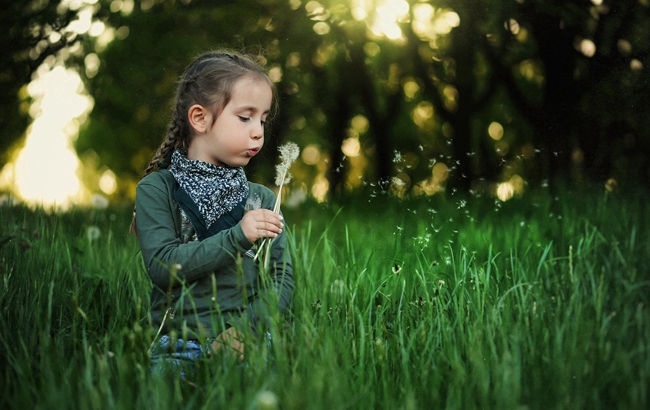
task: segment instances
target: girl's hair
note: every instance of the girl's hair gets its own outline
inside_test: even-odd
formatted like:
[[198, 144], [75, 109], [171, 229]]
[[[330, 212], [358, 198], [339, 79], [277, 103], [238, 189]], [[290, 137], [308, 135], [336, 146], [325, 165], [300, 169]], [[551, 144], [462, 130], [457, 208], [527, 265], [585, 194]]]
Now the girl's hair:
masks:
[[[273, 91], [273, 103], [270, 118], [277, 108], [277, 92], [262, 66], [254, 56], [222, 51], [215, 51], [203, 54], [196, 58], [187, 68], [179, 80], [174, 102], [172, 117], [166, 136], [145, 170], [143, 177], [161, 168], [168, 168], [170, 164], [169, 158], [175, 149], [187, 150], [192, 134], [190, 125], [188, 121], [188, 112], [191, 105], [198, 104], [212, 111], [214, 122], [231, 99], [235, 83], [242, 78], [248, 77], [259, 80], [266, 81]], [[135, 209], [130, 230], [137, 234], [135, 220]]]

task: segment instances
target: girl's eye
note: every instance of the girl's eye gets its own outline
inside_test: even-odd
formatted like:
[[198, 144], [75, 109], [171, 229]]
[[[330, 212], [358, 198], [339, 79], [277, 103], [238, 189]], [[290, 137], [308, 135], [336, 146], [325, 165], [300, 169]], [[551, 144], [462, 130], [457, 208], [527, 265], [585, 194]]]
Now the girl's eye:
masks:
[[239, 116], [239, 118], [242, 122], [246, 122], [250, 120], [250, 118], [248, 117]]
[[261, 123], [262, 126], [265, 126], [266, 122], [266, 120], [262, 120]]

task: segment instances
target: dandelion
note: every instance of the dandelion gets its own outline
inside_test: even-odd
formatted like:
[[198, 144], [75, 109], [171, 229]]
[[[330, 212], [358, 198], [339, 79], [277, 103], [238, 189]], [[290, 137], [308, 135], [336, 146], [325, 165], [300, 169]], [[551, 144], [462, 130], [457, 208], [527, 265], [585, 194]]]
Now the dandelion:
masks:
[[271, 410], [278, 409], [278, 398], [276, 394], [271, 391], [263, 391], [258, 394], [256, 400], [256, 408], [262, 410]]
[[86, 233], [87, 237], [90, 242], [97, 240], [101, 235], [101, 230], [96, 226], [91, 226], [87, 228], [87, 232]]
[[[289, 170], [292, 164], [298, 157], [300, 153], [300, 150], [297, 144], [290, 142], [279, 147], [280, 157], [281, 163], [276, 166], [276, 173], [275, 184], [279, 187], [273, 211], [279, 214], [282, 195], [282, 189], [285, 183], [287, 183], [292, 179]], [[265, 238], [262, 242], [257, 252], [254, 257], [256, 261], [266, 244], [266, 255], [264, 263], [264, 267], [267, 267], [271, 241], [270, 238]]]

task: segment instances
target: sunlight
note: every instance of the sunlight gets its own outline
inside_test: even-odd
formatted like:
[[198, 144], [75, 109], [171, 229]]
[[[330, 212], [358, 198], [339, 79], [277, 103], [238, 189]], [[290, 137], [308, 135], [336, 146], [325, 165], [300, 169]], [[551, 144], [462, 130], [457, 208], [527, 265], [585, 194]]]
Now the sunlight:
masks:
[[404, 0], [380, 0], [376, 1], [360, 0], [352, 0], [351, 10], [354, 19], [358, 21], [369, 20], [368, 25], [373, 34], [378, 37], [385, 37], [391, 40], [399, 40], [403, 39], [402, 32], [399, 23], [408, 21], [410, 7], [409, 3]]
[[[91, 192], [81, 183], [80, 176], [84, 170], [73, 147], [73, 142], [78, 133], [80, 124], [92, 107], [94, 101], [87, 94], [83, 83], [76, 70], [64, 68], [62, 61], [66, 58], [60, 54], [56, 56], [49, 56], [33, 75], [32, 80], [26, 88], [33, 101], [28, 111], [33, 121], [26, 131], [24, 146], [13, 153], [10, 162], [0, 171], [0, 189], [10, 192], [17, 198], [27, 203], [47, 207], [68, 208], [71, 204], [91, 203]], [[62, 0], [60, 6], [61, 10], [78, 10], [76, 18], [68, 23], [62, 33], [88, 34], [92, 37], [102, 38], [109, 30], [103, 22], [93, 21], [94, 4], [99, 0]], [[108, 170], [100, 178], [100, 189], [105, 193], [115, 192], [117, 186], [114, 174]], [[85, 56], [86, 73], [90, 79], [96, 74], [101, 63], [97, 55], [92, 53]], [[48, 41], [53, 42], [60, 40], [61, 34], [54, 31]], [[114, 36], [112, 30], [109, 36], [98, 42], [110, 42]], [[123, 7], [128, 8], [132, 0], [123, 1]], [[30, 54], [38, 57], [39, 51], [34, 49]]]
[[71, 143], [78, 130], [78, 123], [72, 120], [86, 113], [92, 105], [92, 99], [79, 91], [84, 89], [81, 80], [75, 71], [58, 66], [42, 74], [28, 86], [29, 95], [35, 100], [29, 112], [35, 120], [28, 130], [25, 145], [13, 162], [7, 165], [0, 175], [0, 186], [7, 188], [25, 202], [50, 206], [67, 207], [72, 203], [79, 202], [87, 196], [77, 175], [80, 164]]

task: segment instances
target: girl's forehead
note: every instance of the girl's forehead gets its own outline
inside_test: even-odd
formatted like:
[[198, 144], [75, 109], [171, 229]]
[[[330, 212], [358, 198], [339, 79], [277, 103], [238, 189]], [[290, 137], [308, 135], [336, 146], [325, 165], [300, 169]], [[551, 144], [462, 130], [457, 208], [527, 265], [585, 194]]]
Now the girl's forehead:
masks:
[[264, 79], [252, 77], [248, 76], [249, 77], [242, 77], [234, 83], [232, 96], [230, 102], [235, 104], [244, 103], [248, 104], [253, 101], [258, 105], [266, 104], [266, 105], [270, 106], [272, 98], [272, 89], [269, 83]]

